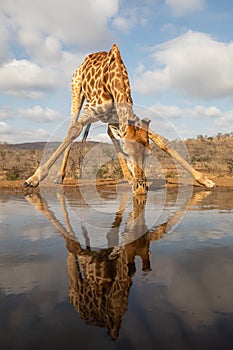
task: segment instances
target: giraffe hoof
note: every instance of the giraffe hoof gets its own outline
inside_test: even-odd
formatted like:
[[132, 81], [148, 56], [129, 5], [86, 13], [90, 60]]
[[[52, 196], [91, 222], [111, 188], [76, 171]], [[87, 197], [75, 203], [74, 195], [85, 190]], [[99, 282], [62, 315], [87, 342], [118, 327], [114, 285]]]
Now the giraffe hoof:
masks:
[[32, 181], [25, 181], [23, 185], [23, 187], [26, 187], [24, 188], [28, 187], [32, 187], [33, 188], [38, 186], [39, 182], [35, 181], [34, 182]]
[[57, 177], [54, 181], [53, 180], [54, 184], [63, 184], [63, 178], [62, 177]]
[[206, 187], [208, 188], [212, 188], [216, 187], [216, 185], [212, 180], [208, 179], [207, 179], [206, 183]]
[[23, 187], [27, 188], [28, 187], [32, 188], [37, 186], [33, 186], [33, 184], [31, 184], [25, 181], [23, 185]]

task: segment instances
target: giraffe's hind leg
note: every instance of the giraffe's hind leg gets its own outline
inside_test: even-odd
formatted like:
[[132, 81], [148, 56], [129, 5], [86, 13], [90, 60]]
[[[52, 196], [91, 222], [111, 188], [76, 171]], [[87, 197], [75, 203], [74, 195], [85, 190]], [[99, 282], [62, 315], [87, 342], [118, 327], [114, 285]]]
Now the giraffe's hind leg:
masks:
[[69, 156], [71, 150], [72, 144], [69, 144], [66, 149], [64, 153], [64, 155], [61, 168], [60, 169], [58, 172], [54, 181], [55, 184], [62, 184], [65, 176], [66, 168]]
[[120, 144], [118, 140], [114, 138], [113, 134], [112, 133], [110, 128], [108, 126], [108, 134], [112, 141], [114, 146], [117, 153], [117, 155], [119, 160], [123, 175], [124, 179], [128, 181], [132, 186], [133, 183], [133, 177], [129, 170], [127, 166], [126, 161], [121, 150]]

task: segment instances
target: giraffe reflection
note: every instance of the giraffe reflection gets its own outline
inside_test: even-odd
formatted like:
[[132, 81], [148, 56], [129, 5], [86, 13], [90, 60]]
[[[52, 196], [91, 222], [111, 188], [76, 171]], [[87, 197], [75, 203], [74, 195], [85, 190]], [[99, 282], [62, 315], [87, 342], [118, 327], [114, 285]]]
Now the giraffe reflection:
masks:
[[[171, 226], [176, 224], [183, 213], [182, 209], [178, 212], [166, 222], [149, 230], [146, 225], [145, 218], [145, 213], [146, 197], [142, 196], [137, 197], [133, 197], [133, 208], [125, 225], [125, 244], [123, 244], [117, 249], [115, 245], [118, 243], [120, 225], [122, 224], [122, 218], [126, 204], [127, 195], [123, 195], [120, 207], [116, 214], [111, 228], [107, 234], [108, 248], [97, 250], [91, 250], [88, 234], [86, 227], [82, 224], [82, 232], [85, 239], [85, 248], [83, 248], [77, 239], [70, 222], [69, 215], [64, 194], [57, 194], [64, 216], [65, 226], [60, 222], [41, 195], [35, 193], [26, 197], [28, 201], [34, 205], [36, 209], [44, 213], [44, 214], [65, 240], [68, 253], [67, 262], [69, 281], [69, 298], [75, 309], [88, 324], [93, 324], [97, 326], [107, 328], [109, 334], [113, 340], [117, 339], [121, 325], [122, 319], [127, 310], [129, 292], [132, 284], [132, 279], [136, 271], [135, 257], [140, 255], [143, 272], [147, 273], [151, 270], [149, 249], [151, 241], [157, 240], [163, 237]], [[194, 198], [199, 199], [200, 195]]]
[[[118, 337], [123, 315], [124, 315], [127, 309], [129, 292], [132, 282], [132, 278], [136, 270], [135, 265], [135, 256], [140, 256], [142, 261], [142, 269], [145, 273], [150, 271], [150, 265], [149, 248], [151, 240], [159, 239], [166, 231], [166, 224], [161, 225], [152, 231], [147, 230], [145, 219], [145, 212], [146, 197], [142, 196], [133, 198], [133, 211], [129, 214], [129, 218], [126, 224], [126, 235], [132, 242], [121, 246], [120, 249], [112, 246], [117, 243], [118, 230], [122, 222], [122, 215], [124, 211], [127, 196], [123, 196], [121, 204], [111, 228], [107, 234], [108, 244], [109, 248], [96, 251], [91, 250], [87, 232], [85, 226], [82, 226], [82, 231], [87, 245], [84, 249], [77, 240], [71, 225], [64, 195], [60, 193], [58, 196], [64, 215], [66, 227], [57, 219], [54, 213], [49, 207], [46, 200], [36, 193], [31, 194], [33, 195], [27, 196], [27, 200], [33, 204], [37, 210], [41, 211], [50, 221], [56, 228], [66, 242], [66, 247], [68, 251], [67, 264], [69, 279], [69, 298], [75, 309], [87, 323], [107, 328], [110, 336], [114, 341]], [[133, 240], [134, 237], [138, 239]]]

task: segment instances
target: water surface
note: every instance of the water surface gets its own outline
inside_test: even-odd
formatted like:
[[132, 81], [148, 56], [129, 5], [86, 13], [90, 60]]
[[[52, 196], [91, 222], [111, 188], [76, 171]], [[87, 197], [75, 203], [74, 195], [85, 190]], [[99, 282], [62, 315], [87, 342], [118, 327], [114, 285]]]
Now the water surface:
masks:
[[41, 195], [27, 195], [0, 194], [0, 349], [66, 349], [70, 346], [81, 349], [232, 349], [233, 339], [233, 196], [230, 190], [201, 191], [193, 193], [187, 208], [187, 195], [186, 191], [177, 199], [177, 192], [160, 189], [150, 192], [147, 200], [133, 201], [130, 193], [106, 191], [99, 197], [90, 192], [85, 199], [77, 190], [58, 193], [42, 191]]

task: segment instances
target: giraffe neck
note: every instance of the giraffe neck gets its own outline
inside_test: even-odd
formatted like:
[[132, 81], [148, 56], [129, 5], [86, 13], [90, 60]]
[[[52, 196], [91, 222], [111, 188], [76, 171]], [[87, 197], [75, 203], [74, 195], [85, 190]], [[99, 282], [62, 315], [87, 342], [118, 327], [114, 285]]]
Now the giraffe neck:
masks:
[[142, 126], [141, 125], [141, 122], [139, 118], [134, 114], [132, 107], [132, 105], [128, 103], [117, 103], [116, 106], [117, 104], [116, 110], [117, 108], [117, 113], [119, 122], [119, 126], [120, 130], [124, 132], [126, 129], [128, 125], [129, 121], [134, 121], [135, 125], [138, 127]]

